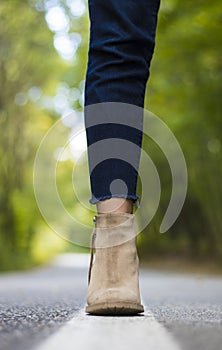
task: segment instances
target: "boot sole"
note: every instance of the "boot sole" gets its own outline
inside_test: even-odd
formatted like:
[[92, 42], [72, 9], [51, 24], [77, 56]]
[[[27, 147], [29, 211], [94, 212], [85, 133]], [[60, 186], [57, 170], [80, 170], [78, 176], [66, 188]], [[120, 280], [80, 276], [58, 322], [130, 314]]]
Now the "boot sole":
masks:
[[105, 303], [100, 303], [87, 306], [85, 310], [86, 312], [87, 313], [97, 315], [135, 315], [144, 312], [144, 309], [142, 305], [137, 303], [123, 302], [103, 302]]

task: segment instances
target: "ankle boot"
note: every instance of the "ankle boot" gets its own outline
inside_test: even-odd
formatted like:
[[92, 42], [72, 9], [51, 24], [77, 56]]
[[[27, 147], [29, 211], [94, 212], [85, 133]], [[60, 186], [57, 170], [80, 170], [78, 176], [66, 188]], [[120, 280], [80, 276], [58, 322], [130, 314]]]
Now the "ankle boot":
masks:
[[[139, 283], [139, 260], [137, 255], [136, 242], [136, 238], [135, 219], [133, 214], [117, 213], [108, 213], [95, 216], [95, 228], [92, 235], [91, 258], [89, 272], [89, 283], [88, 287], [86, 312], [99, 315], [132, 315], [140, 313], [144, 311], [140, 298]], [[95, 261], [93, 263], [93, 257], [94, 247], [96, 251]]]

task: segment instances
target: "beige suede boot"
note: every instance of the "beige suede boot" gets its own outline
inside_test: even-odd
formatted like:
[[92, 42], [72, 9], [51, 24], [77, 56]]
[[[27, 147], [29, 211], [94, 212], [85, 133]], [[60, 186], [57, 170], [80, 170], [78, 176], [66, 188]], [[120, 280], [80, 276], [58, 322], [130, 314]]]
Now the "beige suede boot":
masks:
[[[108, 213], [95, 216], [95, 229], [92, 236], [91, 259], [89, 273], [89, 283], [87, 297], [87, 303], [86, 312], [99, 315], [132, 315], [140, 313], [144, 311], [143, 307], [140, 300], [139, 281], [139, 260], [137, 255], [136, 242], [136, 237], [135, 220], [133, 214], [117, 213]], [[95, 261], [93, 263], [93, 253], [95, 247], [96, 253]]]

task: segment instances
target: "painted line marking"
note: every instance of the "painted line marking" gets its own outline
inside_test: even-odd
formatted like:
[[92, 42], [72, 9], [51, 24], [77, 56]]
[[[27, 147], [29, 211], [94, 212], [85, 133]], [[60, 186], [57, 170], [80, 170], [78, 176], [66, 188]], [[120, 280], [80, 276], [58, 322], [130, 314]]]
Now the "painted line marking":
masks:
[[75, 349], [80, 350], [98, 350], [102, 349], [111, 350], [134, 350], [137, 348], [153, 350], [181, 350], [180, 346], [169, 332], [156, 320], [151, 312], [147, 308], [143, 316], [136, 316], [132, 317], [128, 316], [120, 317], [98, 316], [86, 315], [84, 310], [82, 310], [54, 334], [36, 347], [35, 350], [62, 350], [60, 349], [71, 350]]

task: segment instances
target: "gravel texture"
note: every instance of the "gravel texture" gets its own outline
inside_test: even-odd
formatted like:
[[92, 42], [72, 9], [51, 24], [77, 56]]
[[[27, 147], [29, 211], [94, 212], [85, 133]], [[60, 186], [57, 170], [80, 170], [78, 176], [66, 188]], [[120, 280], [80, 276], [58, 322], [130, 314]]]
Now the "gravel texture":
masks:
[[[0, 279], [0, 350], [26, 350], [30, 349], [54, 332], [84, 307], [87, 287], [87, 264], [85, 259], [82, 263], [75, 264], [75, 258], [71, 264], [65, 264], [60, 261], [44, 268], [22, 273], [1, 274]], [[141, 289], [143, 302], [149, 310], [151, 310], [157, 320], [172, 333], [183, 350], [220, 350], [222, 346], [222, 278], [216, 278], [205, 276], [198, 276], [182, 275], [164, 272], [142, 270], [140, 274], [141, 280]], [[67, 257], [64, 261], [68, 262]]]

